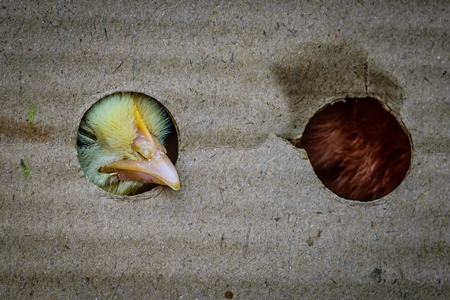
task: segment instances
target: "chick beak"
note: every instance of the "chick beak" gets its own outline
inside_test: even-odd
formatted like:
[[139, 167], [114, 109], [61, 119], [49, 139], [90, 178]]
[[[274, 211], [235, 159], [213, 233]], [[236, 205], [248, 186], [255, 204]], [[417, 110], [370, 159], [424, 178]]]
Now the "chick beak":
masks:
[[143, 121], [141, 116], [136, 108], [135, 113], [137, 135], [131, 145], [132, 153], [138, 159], [134, 160], [120, 160], [106, 166], [100, 168], [100, 172], [109, 173], [116, 173], [119, 181], [137, 181], [147, 183], [151, 183], [163, 185], [167, 185], [174, 190], [179, 190], [180, 184], [178, 174], [173, 164], [167, 155], [165, 147], [151, 134]]

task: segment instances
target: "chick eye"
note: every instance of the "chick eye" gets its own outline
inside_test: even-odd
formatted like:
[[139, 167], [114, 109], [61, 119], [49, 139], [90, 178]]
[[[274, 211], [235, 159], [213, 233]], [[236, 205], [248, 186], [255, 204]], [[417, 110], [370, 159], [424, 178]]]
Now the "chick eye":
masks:
[[152, 156], [151, 152], [149, 151], [151, 150], [146, 149], [145, 148], [143, 152], [142, 150], [140, 151], [136, 151], [136, 154], [140, 156], [140, 158], [146, 159], [150, 159]]
[[78, 131], [77, 142], [77, 146], [79, 147], [88, 146], [93, 144], [97, 141], [97, 137], [96, 136], [93, 132], [86, 129], [80, 127]]

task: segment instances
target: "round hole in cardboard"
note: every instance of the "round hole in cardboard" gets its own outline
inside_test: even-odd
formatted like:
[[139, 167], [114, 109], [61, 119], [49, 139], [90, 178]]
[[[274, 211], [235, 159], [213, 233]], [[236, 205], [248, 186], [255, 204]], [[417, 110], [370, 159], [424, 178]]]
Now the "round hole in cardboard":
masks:
[[165, 106], [155, 99], [142, 93], [130, 92], [116, 92], [102, 98], [91, 106], [81, 119], [77, 135], [77, 153], [81, 168], [89, 179], [99, 187], [114, 194], [125, 196], [129, 196], [143, 193], [152, 189], [158, 185], [167, 185], [176, 191], [180, 186], [178, 174], [174, 166], [178, 158], [179, 144], [179, 135], [178, 128], [172, 115]]
[[346, 98], [327, 105], [318, 111], [309, 121], [297, 146], [306, 150], [311, 164], [318, 177], [326, 187], [339, 196], [350, 200], [365, 201], [370, 201], [378, 199], [390, 193], [400, 185], [409, 170], [412, 152], [410, 139], [405, 129], [380, 101], [374, 98], [367, 97], [365, 98]]
[[232, 299], [234, 295], [233, 294], [231, 291], [226, 291], [224, 295], [226, 299]]

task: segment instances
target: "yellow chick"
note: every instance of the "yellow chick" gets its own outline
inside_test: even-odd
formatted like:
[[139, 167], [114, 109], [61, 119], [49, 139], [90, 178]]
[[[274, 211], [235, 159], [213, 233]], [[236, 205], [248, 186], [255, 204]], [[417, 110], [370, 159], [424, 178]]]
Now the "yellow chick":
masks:
[[125, 92], [110, 95], [93, 105], [87, 112], [80, 123], [77, 140], [77, 148], [79, 161], [82, 169], [90, 180], [105, 190], [120, 195], [133, 195], [144, 186], [150, 184], [166, 185], [177, 191], [180, 187], [179, 176], [173, 164], [167, 155], [164, 145], [165, 138], [170, 132], [170, 118], [162, 106], [151, 98], [143, 94]]

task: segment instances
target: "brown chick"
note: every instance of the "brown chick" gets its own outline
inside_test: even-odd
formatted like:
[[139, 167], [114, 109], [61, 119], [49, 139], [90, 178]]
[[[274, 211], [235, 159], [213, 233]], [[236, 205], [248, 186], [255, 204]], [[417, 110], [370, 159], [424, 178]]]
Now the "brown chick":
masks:
[[345, 100], [329, 105], [314, 115], [307, 124], [301, 139], [292, 141], [294, 145], [305, 149], [315, 172], [324, 185], [336, 194], [341, 197], [353, 200], [368, 201], [374, 200], [382, 197], [393, 191], [405, 177], [410, 165], [411, 155], [411, 144], [408, 136], [396, 119], [382, 105], [378, 100], [371, 98], [356, 99], [346, 98]]

